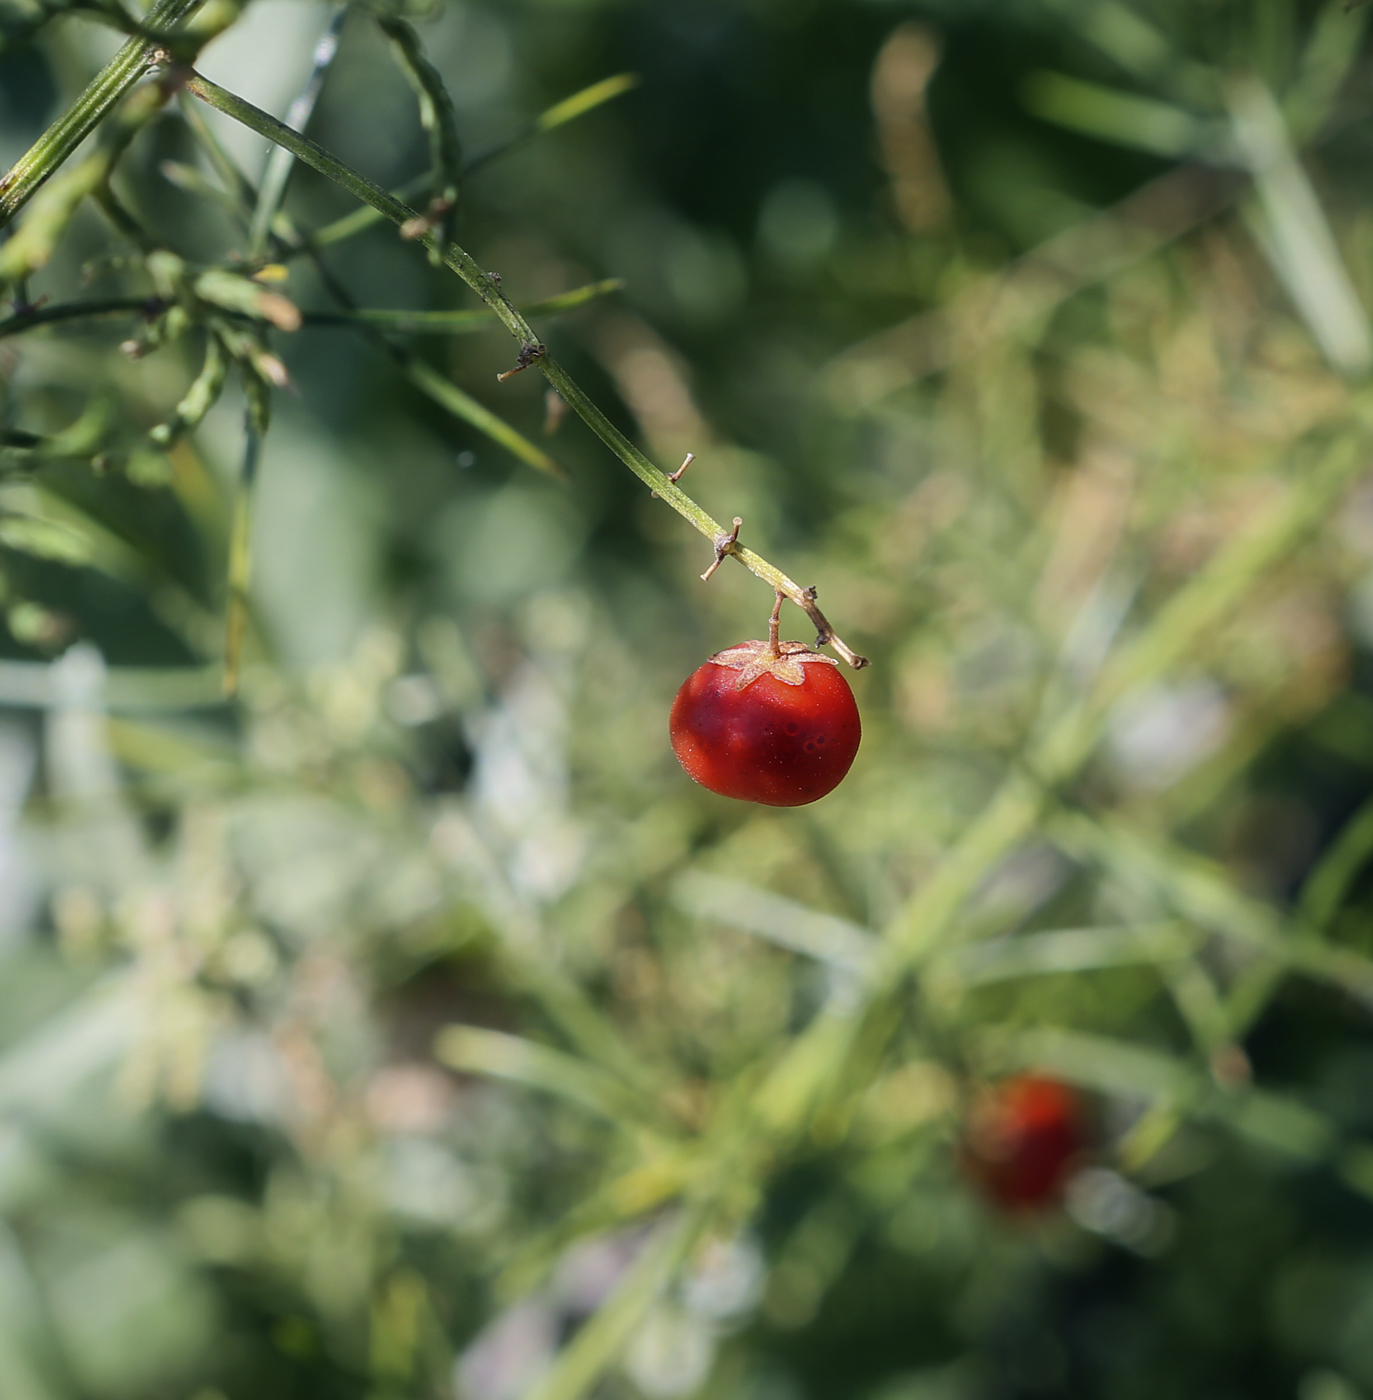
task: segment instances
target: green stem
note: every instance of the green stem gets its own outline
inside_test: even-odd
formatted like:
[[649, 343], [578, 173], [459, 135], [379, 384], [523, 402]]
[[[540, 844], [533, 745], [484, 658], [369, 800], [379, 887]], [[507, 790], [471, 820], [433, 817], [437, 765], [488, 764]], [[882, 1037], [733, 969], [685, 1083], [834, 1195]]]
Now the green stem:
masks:
[[631, 1337], [710, 1225], [711, 1213], [709, 1202], [693, 1201], [683, 1208], [676, 1220], [660, 1228], [660, 1232], [644, 1247], [632, 1266], [625, 1272], [606, 1301], [558, 1355], [552, 1367], [528, 1392], [529, 1400], [579, 1400], [620, 1356]]
[[[255, 260], [266, 251], [273, 220], [283, 201], [293, 164], [290, 152], [279, 146], [274, 148], [265, 168], [251, 220], [249, 235], [249, 256]], [[329, 70], [336, 56], [348, 10], [342, 6], [335, 14], [315, 50], [311, 74], [305, 89], [296, 99], [287, 115], [287, 122], [294, 130], [303, 131], [309, 123]]]
[[[559, 102], [519, 128], [511, 135], [464, 163], [458, 173], [465, 178], [499, 158], [521, 147], [529, 141], [579, 117], [635, 87], [639, 79], [633, 74], [621, 74], [603, 80]], [[311, 234], [300, 245], [291, 247], [289, 251], [292, 255], [302, 252], [307, 244], [317, 249], [353, 237], [383, 218], [377, 209], [367, 205], [345, 215]], [[428, 184], [429, 174], [423, 174], [400, 186], [394, 193], [398, 199], [407, 199], [422, 192]]]
[[560, 101], [520, 127], [512, 134], [464, 163], [461, 174], [468, 176], [495, 160], [587, 113], [599, 106], [634, 89], [640, 80], [634, 73], [622, 73], [604, 79]]
[[162, 84], [149, 84], [133, 92], [103, 129], [100, 140], [91, 153], [64, 170], [39, 193], [23, 223], [0, 248], [0, 285], [20, 282], [46, 265], [84, 199], [108, 192], [107, 213], [118, 206], [113, 216], [118, 226], [137, 223], [109, 191], [109, 180], [119, 159], [138, 131], [161, 110], [166, 94]]
[[559, 480], [566, 480], [566, 470], [552, 457], [497, 415], [406, 348], [392, 343], [382, 335], [376, 339], [396, 361], [404, 374], [416, 388], [453, 415], [467, 422], [527, 464]]
[[[467, 422], [528, 464], [562, 481], [566, 475], [559, 463], [508, 423], [419, 358], [408, 346], [397, 343], [368, 319], [350, 319], [342, 321], [392, 358], [413, 386], [456, 417]], [[310, 249], [317, 276], [340, 309], [338, 313], [320, 313], [325, 316], [335, 315], [341, 319], [363, 316], [347, 291], [329, 269], [318, 250]], [[473, 313], [493, 320], [488, 313]]]
[[[442, 257], [443, 262], [473, 289], [522, 347], [518, 367], [537, 364], [551, 384], [605, 444], [643, 482], [713, 543], [719, 555], [729, 554], [807, 613], [817, 631], [819, 643], [832, 646], [851, 666], [862, 667], [868, 662], [840, 640], [816, 603], [813, 589], [802, 587], [756, 553], [736, 543], [725, 529], [645, 456], [612, 423], [548, 353], [521, 312], [514, 307], [495, 280], [459, 245], [452, 243], [442, 250], [432, 232], [415, 240]], [[331, 155], [312, 140], [192, 70], [184, 78], [185, 90], [289, 151], [306, 164], [331, 179], [400, 227], [418, 218], [417, 212]]]
[[[61, 166], [102, 119], [155, 64], [159, 48], [155, 40], [139, 36], [127, 41], [75, 102], [0, 179], [0, 228], [6, 227], [37, 189]], [[173, 27], [193, 11], [201, 0], [158, 0], [146, 17], [149, 30], [160, 31]]]
[[[299, 237], [299, 241], [286, 250], [282, 257], [289, 258], [310, 251], [316, 252], [328, 246], [351, 238], [382, 221], [384, 216], [378, 209], [369, 204], [364, 204], [317, 230]], [[406, 183], [393, 192], [396, 199], [404, 200], [422, 192], [428, 184], [428, 175], [424, 174]]]
[[126, 297], [83, 301], [26, 309], [0, 321], [0, 338], [18, 334], [39, 326], [84, 319], [96, 319], [114, 315], [145, 313], [156, 303], [147, 298], [132, 298]]
[[[497, 322], [491, 310], [415, 311], [382, 309], [355, 309], [357, 310], [303, 313], [306, 325], [334, 325], [362, 323], [395, 332], [455, 334], [484, 330]], [[519, 308], [524, 317], [559, 314], [578, 308], [599, 297], [621, 289], [625, 285], [621, 279], [613, 278], [593, 283]]]
[[[425, 216], [428, 226], [435, 229], [440, 249], [452, 241], [455, 227], [462, 157], [454, 109], [441, 76], [425, 56], [419, 37], [410, 24], [396, 16], [378, 15], [377, 22], [388, 40], [416, 95], [422, 125], [429, 137], [431, 170], [430, 185], [430, 206]], [[430, 254], [436, 266], [441, 260], [441, 254], [435, 251]]]
[[1300, 893], [1299, 910], [1306, 922], [1317, 928], [1325, 929], [1339, 910], [1349, 890], [1373, 854], [1373, 800], [1365, 801], [1346, 824], [1307, 878]]
[[236, 695], [241, 669], [243, 646], [249, 618], [252, 568], [252, 512], [256, 480], [270, 404], [268, 387], [245, 370], [243, 384], [250, 403], [245, 422], [245, 441], [241, 474], [233, 507], [227, 574], [227, 592], [223, 665], [223, 692], [226, 697]]
[[[185, 90], [283, 148], [372, 207], [398, 226], [418, 218], [416, 211], [340, 161], [309, 138], [292, 130], [274, 117], [191, 70], [184, 77]], [[501, 292], [497, 284], [461, 247], [453, 246], [446, 251], [445, 261], [487, 304], [502, 323], [523, 342], [538, 345], [531, 327]], [[436, 243], [433, 234], [415, 240], [428, 248]]]
[[178, 107], [189, 129], [201, 148], [223, 187], [223, 191], [231, 201], [236, 213], [246, 224], [250, 224], [260, 197], [257, 189], [239, 167], [207, 120], [203, 107], [183, 93], [180, 97]]

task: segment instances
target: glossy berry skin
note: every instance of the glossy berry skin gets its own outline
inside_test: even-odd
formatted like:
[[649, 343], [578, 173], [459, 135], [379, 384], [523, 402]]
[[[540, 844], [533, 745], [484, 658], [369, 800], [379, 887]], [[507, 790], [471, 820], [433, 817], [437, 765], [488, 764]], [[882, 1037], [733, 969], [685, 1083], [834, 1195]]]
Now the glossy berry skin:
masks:
[[835, 663], [798, 643], [782, 643], [775, 653], [763, 642], [749, 642], [712, 657], [689, 677], [676, 696], [669, 721], [673, 749], [690, 778], [721, 795], [772, 806], [798, 806], [812, 802], [832, 791], [848, 772], [859, 745], [862, 730], [854, 696]]
[[991, 1087], [974, 1106], [964, 1146], [964, 1169], [992, 1200], [1007, 1210], [1024, 1211], [1056, 1204], [1086, 1145], [1083, 1105], [1077, 1091], [1064, 1083], [1041, 1075], [1023, 1074]]

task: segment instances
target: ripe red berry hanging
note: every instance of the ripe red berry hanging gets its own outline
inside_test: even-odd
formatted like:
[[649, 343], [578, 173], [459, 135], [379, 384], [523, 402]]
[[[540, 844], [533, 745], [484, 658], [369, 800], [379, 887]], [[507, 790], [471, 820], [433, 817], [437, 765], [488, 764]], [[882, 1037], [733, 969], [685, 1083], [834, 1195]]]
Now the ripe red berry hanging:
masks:
[[1027, 1210], [1057, 1203], [1068, 1178], [1079, 1163], [1086, 1144], [1083, 1107], [1078, 1091], [1056, 1079], [1025, 1073], [996, 1084], [982, 1093], [973, 1106], [964, 1142], [963, 1165], [968, 1175], [999, 1205], [1009, 1210]]
[[853, 695], [836, 662], [799, 642], [778, 642], [782, 596], [779, 592], [770, 622], [768, 641], [749, 641], [714, 655], [687, 679], [674, 700], [669, 723], [673, 748], [687, 775], [718, 794], [773, 806], [800, 806], [832, 792], [848, 771], [859, 746], [862, 728]]

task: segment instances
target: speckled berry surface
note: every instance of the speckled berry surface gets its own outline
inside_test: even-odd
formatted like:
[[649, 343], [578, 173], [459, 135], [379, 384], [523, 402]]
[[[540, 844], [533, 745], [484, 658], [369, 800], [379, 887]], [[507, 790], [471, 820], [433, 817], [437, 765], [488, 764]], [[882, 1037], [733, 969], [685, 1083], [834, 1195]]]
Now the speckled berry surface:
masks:
[[[849, 770], [860, 744], [861, 726], [857, 705], [847, 681], [832, 663], [796, 665], [789, 673], [800, 678], [790, 683], [765, 670], [741, 683], [742, 668], [711, 658], [689, 677], [678, 692], [669, 719], [673, 748], [684, 769], [697, 782], [721, 795], [773, 806], [800, 806], [831, 793]], [[808, 653], [803, 660], [825, 661]], [[740, 648], [719, 656], [732, 657]]]

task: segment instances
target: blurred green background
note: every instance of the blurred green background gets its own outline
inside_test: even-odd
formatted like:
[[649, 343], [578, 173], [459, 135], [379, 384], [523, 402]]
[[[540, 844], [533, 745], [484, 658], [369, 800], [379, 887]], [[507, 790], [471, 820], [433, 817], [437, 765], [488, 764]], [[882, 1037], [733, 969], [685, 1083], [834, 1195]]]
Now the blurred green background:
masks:
[[[0, 331], [0, 1400], [1032, 1400], [1036, 1397], [1352, 1400], [1373, 1395], [1373, 410], [1373, 77], [1363, 9], [1305, 0], [444, 0], [429, 10], [262, 0], [210, 7], [203, 73], [279, 116], [308, 85], [317, 43], [335, 25], [309, 135], [369, 178], [424, 200], [430, 148], [410, 78], [379, 21], [407, 20], [450, 94], [465, 161], [455, 236], [518, 306], [619, 279], [537, 329], [597, 405], [666, 471], [696, 453], [682, 487], [818, 599], [870, 668], [852, 674], [866, 736], [848, 780], [811, 808], [759, 809], [694, 788], [672, 759], [665, 718], [677, 685], [710, 653], [763, 632], [771, 590], [732, 562], [701, 584], [712, 548], [549, 397], [536, 368], [498, 384], [518, 350], [503, 329], [356, 322], [348, 307], [430, 313], [478, 306], [459, 280], [381, 221], [307, 251], [304, 237], [359, 207], [323, 176], [296, 168], [268, 244], [248, 233], [268, 143], [182, 93], [145, 121], [106, 186], [54, 213], [41, 192], [0, 254], [10, 304]], [[0, 2], [0, 164], [15, 162], [117, 48], [125, 12], [34, 0]], [[963, 1145], [990, 1084], [1029, 1068], [1077, 1087], [1087, 1128], [1063, 1198], [1012, 1213], [980, 1188]], [[163, 432], [209, 353], [235, 362], [195, 428]], [[245, 486], [245, 381], [275, 384], [255, 482]], [[513, 144], [553, 104], [626, 72], [637, 84]], [[231, 569], [246, 587], [238, 693], [223, 696]], [[251, 571], [232, 561], [235, 516], [251, 525]]]

